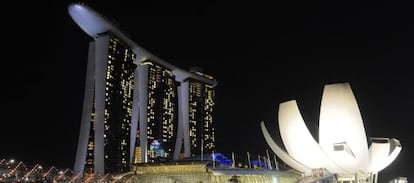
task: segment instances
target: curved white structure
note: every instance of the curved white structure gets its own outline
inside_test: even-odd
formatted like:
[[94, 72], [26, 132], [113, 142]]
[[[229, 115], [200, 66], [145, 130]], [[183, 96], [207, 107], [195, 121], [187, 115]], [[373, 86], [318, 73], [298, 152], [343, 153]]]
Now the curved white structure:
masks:
[[[358, 171], [359, 169], [363, 170], [367, 169], [369, 160], [368, 155], [368, 148], [366, 135], [360, 112], [355, 98], [350, 86], [348, 83], [343, 83], [339, 84], [326, 85], [324, 88], [320, 110], [319, 129], [319, 143], [322, 148], [333, 161], [338, 162], [342, 162], [341, 166], [345, 169], [352, 172]], [[338, 143], [342, 143], [349, 148], [349, 150], [343, 151], [335, 151], [334, 145]]]
[[289, 154], [309, 168], [314, 169], [323, 167], [327, 168], [330, 172], [337, 172], [343, 174], [350, 174], [345, 170], [344, 170], [339, 167], [331, 160], [326, 156], [326, 154], [310, 133], [301, 115], [297, 105], [296, 101], [293, 100], [280, 104], [279, 109], [279, 129], [285, 129], [280, 131], [281, 136], [287, 150]]
[[392, 161], [394, 161], [400, 152], [402, 148], [401, 145], [397, 139], [379, 138], [371, 138], [372, 143], [369, 150], [370, 156], [370, 165], [369, 170], [370, 172], [374, 172], [376, 173], [388, 166]]
[[133, 48], [137, 56], [137, 60], [142, 61], [140, 60], [150, 59], [164, 66], [172, 71], [176, 77], [176, 80], [183, 81], [188, 78], [191, 78], [205, 82], [215, 86], [217, 85], [217, 81], [213, 79], [206, 75], [204, 75], [205, 77], [186, 71], [171, 64], [163, 60], [144, 49], [133, 41], [124, 33], [118, 28], [109, 20], [95, 11], [91, 8], [81, 3], [74, 3], [68, 6], [68, 11], [71, 17], [78, 26], [86, 33], [94, 39], [99, 38], [100, 35], [107, 32], [111, 32], [128, 44], [129, 46]]
[[371, 138], [372, 142], [369, 149], [362, 118], [356, 100], [349, 83], [339, 83], [324, 86], [321, 104], [319, 126], [319, 144], [313, 137], [309, 131], [303, 119], [295, 100], [288, 101], [280, 104], [278, 114], [278, 122], [280, 131], [280, 135], [287, 152], [283, 151], [274, 141], [262, 121], [261, 128], [266, 141], [273, 151], [287, 164], [293, 168], [304, 173], [306, 175], [312, 175], [309, 170], [323, 168], [342, 177], [349, 179], [350, 178], [364, 182], [370, 182], [374, 180], [373, 176], [386, 167], [397, 157], [402, 147], [398, 140], [386, 138]]
[[267, 130], [263, 122], [261, 124], [261, 128], [265, 139], [269, 145], [272, 150], [287, 164], [291, 167], [295, 169], [305, 173], [305, 174], [309, 174], [311, 173], [311, 169], [310, 168], [305, 166], [296, 160], [285, 151], [278, 146], [273, 140], [271, 136]]

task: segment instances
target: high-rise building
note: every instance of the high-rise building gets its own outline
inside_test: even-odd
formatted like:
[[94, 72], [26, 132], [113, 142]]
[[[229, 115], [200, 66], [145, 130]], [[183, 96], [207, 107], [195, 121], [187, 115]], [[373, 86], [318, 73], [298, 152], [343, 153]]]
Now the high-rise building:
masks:
[[[148, 77], [146, 83], [148, 83], [147, 92], [148, 100], [146, 104], [147, 106], [147, 111], [142, 115], [146, 116], [147, 132], [146, 130], [147, 138], [147, 161], [153, 162], [156, 161], [160, 161], [172, 158], [176, 137], [178, 124], [178, 110], [177, 103], [176, 84], [175, 77], [171, 71], [157, 63], [149, 61], [140, 63], [145, 65], [148, 73]], [[136, 146], [140, 148], [140, 145]], [[135, 162], [139, 164], [139, 161]]]
[[194, 156], [202, 153], [201, 150], [205, 150], [209, 152], [214, 148], [214, 129], [212, 126], [212, 115], [214, 103], [214, 90], [212, 86], [208, 84], [195, 80], [189, 78], [189, 129], [189, 136], [191, 144], [190, 150], [192, 154], [190, 155]]
[[89, 50], [83, 107], [78, 146], [74, 168], [75, 172], [81, 172], [102, 174], [110, 172], [128, 172], [132, 163], [158, 162], [167, 160], [193, 156], [213, 151], [215, 142], [213, 120], [214, 96], [214, 88], [217, 82], [214, 78], [199, 71], [193, 72], [183, 70], [160, 59], [142, 48], [135, 43], [112, 23], [84, 4], [71, 4], [68, 8], [70, 15], [83, 31], [94, 39], [89, 45]]

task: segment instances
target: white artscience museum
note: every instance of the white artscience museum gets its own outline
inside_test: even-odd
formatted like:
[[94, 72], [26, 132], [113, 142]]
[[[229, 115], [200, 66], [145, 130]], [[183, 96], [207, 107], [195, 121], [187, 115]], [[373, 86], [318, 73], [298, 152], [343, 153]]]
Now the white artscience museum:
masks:
[[312, 176], [313, 171], [319, 169], [327, 170], [331, 174], [336, 175], [338, 182], [377, 182], [378, 172], [386, 167], [397, 157], [401, 150], [401, 145], [397, 139], [393, 138], [370, 138], [370, 147], [367, 139], [362, 118], [358, 105], [349, 83], [339, 83], [335, 84], [329, 84], [324, 86], [320, 109], [319, 124], [319, 143], [315, 140], [309, 131], [300, 112], [295, 99], [279, 104], [278, 120], [280, 135], [285, 148], [281, 148], [272, 138], [262, 121], [261, 126], [262, 132], [266, 141], [270, 147], [279, 158], [292, 168], [302, 172], [304, 176]]

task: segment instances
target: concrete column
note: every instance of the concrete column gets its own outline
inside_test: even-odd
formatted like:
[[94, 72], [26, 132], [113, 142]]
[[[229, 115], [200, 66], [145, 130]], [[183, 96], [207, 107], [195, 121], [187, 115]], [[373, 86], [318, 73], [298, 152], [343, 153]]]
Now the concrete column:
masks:
[[105, 174], [104, 169], [104, 151], [105, 153], [104, 144], [104, 125], [105, 121], [104, 117], [105, 113], [105, 95], [107, 63], [107, 57], [109, 41], [109, 36], [101, 37], [95, 39], [96, 44], [95, 49], [95, 106], [96, 104], [95, 111], [95, 148], [94, 152], [95, 166], [95, 173], [101, 175]]
[[137, 132], [139, 125], [138, 123], [139, 119], [139, 92], [138, 88], [139, 78], [139, 72], [137, 67], [134, 72], [134, 81], [133, 100], [132, 111], [131, 122], [131, 126], [130, 133], [131, 131], [130, 138], [130, 159], [129, 163], [134, 163], [136, 138]]
[[87, 148], [89, 136], [91, 125], [91, 116], [93, 105], [94, 92], [95, 72], [95, 51], [95, 45], [94, 41], [89, 43], [88, 62], [87, 60], [86, 76], [84, 94], [84, 98], [83, 105], [81, 122], [80, 126], [80, 130], [77, 149], [75, 160], [74, 169], [74, 173], [77, 174], [82, 172], [83, 173], [84, 171], [87, 152]]
[[147, 130], [147, 120], [148, 92], [148, 80], [149, 66], [147, 65], [142, 65], [138, 64], [138, 91], [139, 111], [139, 123], [140, 135], [141, 157], [143, 163], [147, 163], [148, 159], [147, 153], [148, 149]]
[[178, 112], [179, 110], [178, 116], [179, 124], [181, 124], [182, 132], [184, 140], [184, 151], [185, 157], [190, 157], [191, 155], [190, 137], [189, 134], [189, 82], [187, 81], [183, 81], [185, 82], [181, 82], [181, 84], [178, 90], [178, 105], [179, 107]]

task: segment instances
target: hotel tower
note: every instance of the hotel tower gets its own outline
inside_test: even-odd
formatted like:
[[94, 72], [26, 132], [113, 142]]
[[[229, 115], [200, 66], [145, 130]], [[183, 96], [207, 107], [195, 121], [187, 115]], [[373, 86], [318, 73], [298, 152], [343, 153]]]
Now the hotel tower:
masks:
[[215, 131], [213, 123], [214, 98], [217, 81], [212, 77], [197, 70], [186, 71], [168, 63], [153, 55], [139, 46], [108, 20], [86, 5], [75, 3], [68, 7], [69, 14], [77, 25], [93, 39], [89, 44], [89, 49], [82, 116], [74, 169], [77, 174], [81, 172], [101, 174], [121, 172], [130, 172], [130, 164], [137, 163], [159, 162], [198, 155], [204, 152], [210, 152], [214, 150], [215, 144]]

